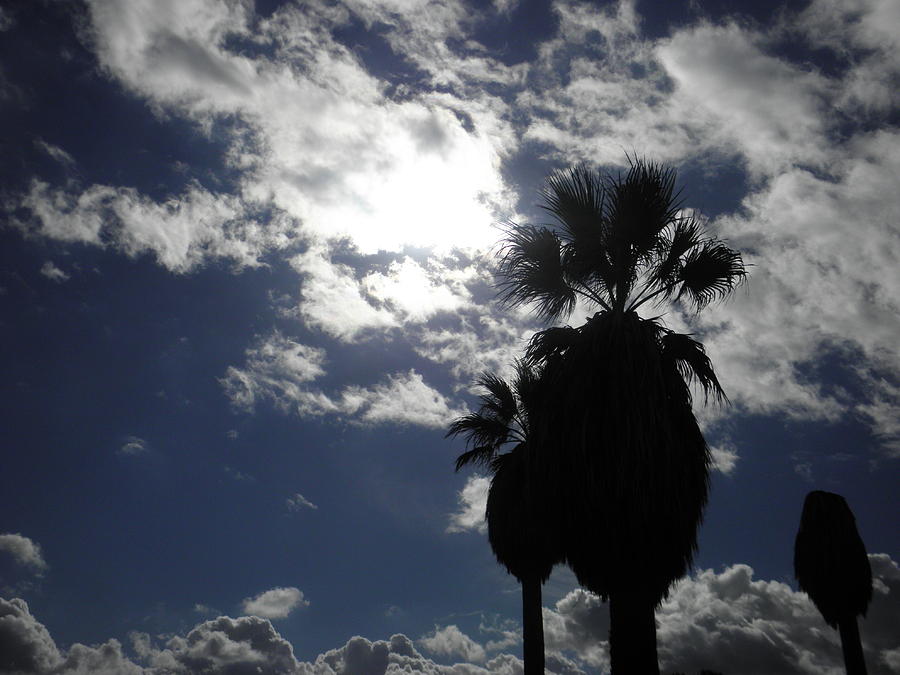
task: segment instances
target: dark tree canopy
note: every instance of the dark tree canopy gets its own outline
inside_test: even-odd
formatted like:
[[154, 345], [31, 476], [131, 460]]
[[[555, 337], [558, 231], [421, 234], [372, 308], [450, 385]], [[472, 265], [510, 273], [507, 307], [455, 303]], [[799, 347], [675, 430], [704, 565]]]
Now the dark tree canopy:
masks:
[[845, 499], [840, 495], [823, 491], [812, 491], [805, 498], [800, 525], [795, 542], [794, 564], [795, 572], [800, 588], [808, 594], [828, 624], [835, 628], [843, 618], [865, 615], [872, 597], [872, 573], [865, 547], [857, 529], [854, 516]]
[[[526, 465], [529, 456], [527, 449], [533, 442], [533, 428], [545, 405], [541, 402], [544, 368], [534, 367], [522, 360], [515, 363], [515, 377], [511, 385], [493, 374], [485, 373], [477, 380], [484, 390], [478, 411], [459, 418], [450, 425], [448, 436], [464, 435], [468, 449], [457, 458], [457, 470], [468, 464], [488, 466], [493, 474], [487, 502], [487, 517], [489, 541], [498, 561], [520, 580], [536, 576], [543, 582], [548, 578], [554, 565], [563, 560], [558, 530], [548, 520], [547, 507], [537, 499], [542, 493], [535, 478]], [[511, 451], [503, 452], [507, 444], [515, 444]]]

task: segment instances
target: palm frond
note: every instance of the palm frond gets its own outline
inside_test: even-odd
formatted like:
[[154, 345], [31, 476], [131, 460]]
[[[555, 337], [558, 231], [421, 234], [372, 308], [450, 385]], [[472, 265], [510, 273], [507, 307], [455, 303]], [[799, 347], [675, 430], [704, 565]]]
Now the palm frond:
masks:
[[487, 393], [480, 395], [481, 407], [478, 414], [488, 413], [507, 425], [516, 415], [518, 407], [515, 395], [512, 388], [506, 381], [492, 373], [484, 372], [477, 378], [477, 384], [486, 389]]
[[688, 252], [678, 270], [676, 279], [681, 283], [677, 299], [686, 296], [698, 312], [712, 301], [726, 296], [745, 279], [746, 273], [741, 254], [718, 241], [709, 241]]
[[705, 400], [708, 401], [710, 394], [720, 403], [726, 403], [728, 399], [716, 376], [710, 360], [706, 354], [703, 345], [688, 335], [671, 332], [665, 332], [661, 338], [662, 358], [674, 363], [683, 380], [689, 384], [696, 381], [704, 391]]
[[489, 414], [484, 414], [480, 411], [462, 416], [453, 421], [449, 426], [445, 438], [454, 438], [461, 435], [466, 438], [467, 446], [485, 446], [498, 447], [509, 440], [511, 432], [507, 422]]
[[630, 159], [631, 165], [624, 178], [620, 176], [609, 180], [607, 188], [606, 217], [612, 238], [620, 239], [628, 245], [635, 260], [643, 259], [655, 249], [660, 233], [674, 221], [681, 206], [680, 191], [675, 190], [676, 173], [673, 168], [641, 159]]
[[703, 243], [701, 222], [692, 217], [677, 219], [671, 229], [671, 234], [659, 241], [659, 258], [650, 275], [648, 286], [653, 288], [670, 286], [674, 280], [683, 257], [691, 250], [698, 247]]
[[506, 305], [513, 306], [534, 303], [536, 312], [541, 319], [552, 320], [568, 315], [575, 306], [576, 294], [566, 280], [561, 257], [561, 243], [559, 237], [549, 229], [526, 225], [513, 225], [507, 230], [505, 243], [502, 248], [498, 268], [500, 300]]
[[525, 359], [528, 363], [534, 364], [544, 362], [553, 354], [559, 354], [578, 342], [581, 335], [577, 329], [567, 326], [563, 327], [552, 327], [535, 333], [530, 340], [526, 348]]
[[455, 464], [455, 471], [459, 471], [465, 466], [471, 464], [484, 467], [491, 466], [497, 455], [496, 450], [493, 446], [479, 446], [464, 452], [457, 457]]
[[563, 238], [567, 241], [582, 241], [595, 235], [601, 230], [605, 199], [605, 187], [601, 175], [588, 169], [583, 163], [566, 170], [553, 172], [547, 180], [547, 186], [542, 194], [545, 202], [540, 207], [552, 214], [562, 228]]

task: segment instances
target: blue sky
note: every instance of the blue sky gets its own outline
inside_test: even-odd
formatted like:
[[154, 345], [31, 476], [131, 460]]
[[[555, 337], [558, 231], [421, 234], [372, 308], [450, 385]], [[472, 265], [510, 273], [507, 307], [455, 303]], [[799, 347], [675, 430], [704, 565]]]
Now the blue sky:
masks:
[[[717, 462], [694, 574], [678, 584], [657, 613], [662, 670], [785, 673], [842, 673], [838, 639], [792, 581], [792, 547], [804, 495], [817, 488], [846, 496], [872, 558], [876, 596], [861, 630], [871, 673], [900, 673], [897, 464], [900, 453], [900, 289], [898, 80], [900, 8], [890, 0], [791, 2], [406, 2], [399, 0], [280, 2], [68, 0], [6, 3], [0, 9], [0, 308], [3, 469], [0, 473], [0, 645], [26, 673], [383, 673], [390, 665], [440, 673], [521, 672], [518, 585], [494, 561], [483, 532], [484, 476], [451, 471], [461, 445], [443, 438], [448, 422], [477, 403], [471, 383], [483, 369], [505, 374], [539, 323], [527, 310], [505, 310], [494, 302], [492, 264], [503, 221], [539, 222], [539, 190], [549, 171], [583, 161], [615, 172], [632, 152], [677, 166], [685, 202], [751, 263], [749, 281], [727, 302], [694, 316], [675, 305], [656, 308], [669, 327], [701, 336], [733, 405], [697, 409]], [[606, 608], [559, 568], [544, 589], [548, 669], [559, 673], [602, 672], [608, 665]], [[593, 309], [577, 307], [573, 325]]]

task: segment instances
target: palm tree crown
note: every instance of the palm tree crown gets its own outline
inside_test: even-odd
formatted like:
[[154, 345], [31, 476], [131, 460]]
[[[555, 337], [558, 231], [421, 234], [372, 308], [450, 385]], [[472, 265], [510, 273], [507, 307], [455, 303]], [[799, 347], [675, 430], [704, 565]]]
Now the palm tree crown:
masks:
[[538, 406], [537, 400], [542, 369], [533, 367], [524, 361], [515, 361], [515, 376], [512, 385], [496, 375], [486, 372], [479, 376], [476, 383], [486, 391], [480, 395], [480, 406], [478, 411], [458, 418], [452, 422], [446, 435], [451, 438], [462, 435], [466, 439], [467, 450], [456, 459], [456, 471], [469, 464], [489, 467], [507, 443], [527, 443], [530, 435], [531, 421]]
[[651, 300], [675, 299], [689, 302], [697, 312], [714, 300], [726, 296], [746, 277], [741, 255], [714, 238], [703, 236], [702, 222], [681, 212], [680, 192], [675, 190], [675, 170], [641, 160], [633, 160], [626, 176], [609, 177], [581, 165], [550, 175], [542, 207], [555, 219], [555, 225], [510, 225], [499, 265], [501, 297], [510, 305], [533, 304], [540, 318], [556, 320], [569, 316], [579, 296], [605, 311], [632, 312]]
[[[549, 525], [547, 511], [539, 500], [535, 477], [529, 467], [529, 446], [534, 442], [533, 429], [541, 408], [543, 368], [536, 368], [523, 361], [516, 361], [513, 384], [487, 372], [479, 378], [479, 383], [485, 390], [478, 411], [459, 418], [451, 424], [447, 436], [464, 435], [468, 448], [456, 461], [457, 470], [470, 463], [489, 467], [493, 473], [487, 499], [486, 512], [489, 542], [496, 557], [521, 583], [523, 595], [523, 630], [525, 675], [542, 675], [544, 671], [544, 651], [541, 600], [541, 585], [550, 575], [554, 565], [564, 558], [559, 532]], [[510, 452], [500, 452], [508, 443], [516, 443]]]

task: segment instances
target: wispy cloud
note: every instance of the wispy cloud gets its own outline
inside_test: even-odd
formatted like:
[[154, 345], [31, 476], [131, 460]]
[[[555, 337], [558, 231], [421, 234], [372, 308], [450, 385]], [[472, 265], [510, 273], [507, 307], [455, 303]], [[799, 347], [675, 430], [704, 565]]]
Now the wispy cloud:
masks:
[[286, 498], [285, 503], [289, 512], [296, 513], [306, 509], [317, 510], [318, 506], [307, 499], [303, 495], [298, 492], [293, 495]]

